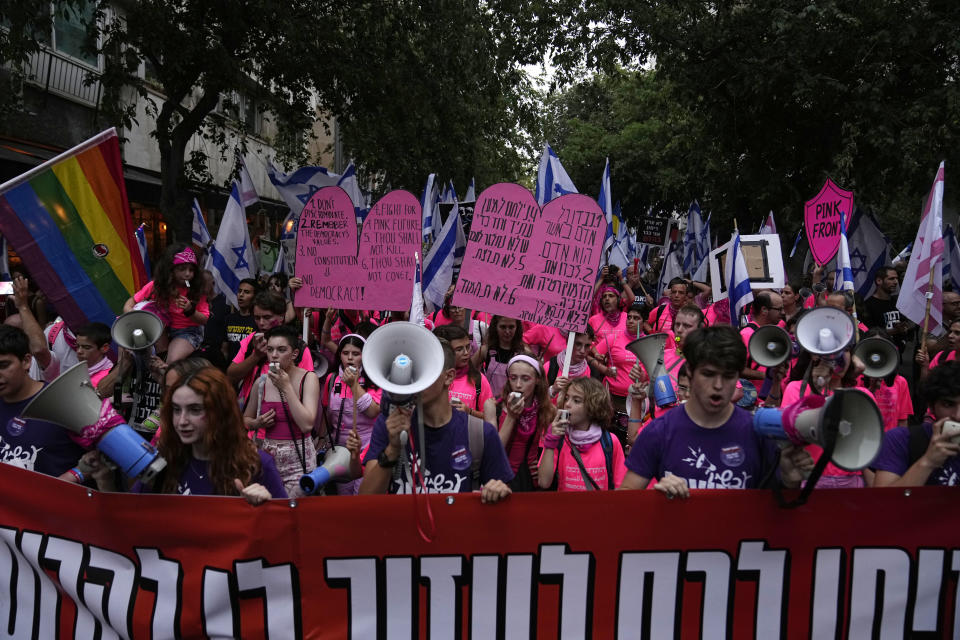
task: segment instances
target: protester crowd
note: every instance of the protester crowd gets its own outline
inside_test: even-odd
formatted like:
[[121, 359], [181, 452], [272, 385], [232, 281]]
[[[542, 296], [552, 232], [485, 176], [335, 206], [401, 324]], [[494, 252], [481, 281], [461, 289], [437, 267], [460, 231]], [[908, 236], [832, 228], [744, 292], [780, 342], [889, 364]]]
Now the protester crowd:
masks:
[[[920, 330], [897, 312], [898, 271], [890, 266], [877, 270], [875, 294], [865, 301], [832, 288], [821, 267], [778, 290], [756, 290], [747, 314], [732, 325], [728, 300], [713, 302], [709, 285], [674, 277], [658, 301], [649, 296], [651, 274], [604, 267], [597, 282], [588, 325], [567, 347], [568, 335], [554, 328], [454, 306], [452, 285], [444, 307], [426, 315], [426, 325], [438, 339], [444, 359], [439, 377], [419, 394], [419, 408], [393, 403], [364, 370], [366, 340], [383, 324], [406, 321], [407, 313], [337, 309], [304, 310], [294, 307], [293, 294], [303, 281], [277, 274], [236, 283], [237, 308], [228, 307], [190, 246], [173, 244], [156, 264], [152, 281], [128, 300], [123, 311], [146, 310], [163, 320], [163, 335], [146, 351], [112, 347], [111, 327], [99, 323], [68, 327], [30, 277], [28, 264], [15, 274], [0, 334], [0, 459], [6, 463], [107, 491], [243, 496], [254, 505], [271, 498], [303, 496], [299, 481], [339, 447], [350, 451], [349, 475], [325, 486], [324, 494], [481, 492], [484, 501], [495, 502], [517, 491], [569, 491], [654, 488], [669, 497], [688, 497], [692, 488], [800, 487], [822, 452], [816, 445], [783, 447], [754, 431], [752, 412], [758, 408], [806, 406], [843, 388], [857, 388], [877, 404], [886, 434], [879, 453], [868, 468], [850, 471], [828, 463], [817, 487], [960, 485], [960, 448], [949, 421], [960, 421], [960, 293], [943, 293], [944, 335], [917, 345]], [[126, 421], [156, 446], [167, 465], [151, 482], [126, 477], [87, 439], [52, 423], [21, 416], [24, 407], [54, 379], [82, 362], [99, 397], [108, 400]], [[879, 379], [866, 376], [852, 342], [836, 355], [818, 356], [797, 345], [796, 326], [803, 315], [822, 305], [856, 313], [859, 335], [886, 337], [905, 358], [896, 371]], [[763, 367], [749, 353], [750, 335], [771, 324], [787, 330], [795, 345], [793, 356], [780, 366]], [[665, 334], [662, 363], [676, 396], [666, 404], [655, 398], [651, 377], [631, 343], [653, 334]], [[422, 444], [416, 428], [420, 417], [424, 426]]]

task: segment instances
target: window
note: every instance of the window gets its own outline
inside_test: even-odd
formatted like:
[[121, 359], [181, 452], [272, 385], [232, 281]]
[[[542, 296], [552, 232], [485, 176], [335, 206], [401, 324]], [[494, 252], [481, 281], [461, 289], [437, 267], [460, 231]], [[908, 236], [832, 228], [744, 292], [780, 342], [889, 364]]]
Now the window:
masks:
[[55, 50], [94, 67], [98, 67], [98, 56], [85, 48], [88, 26], [92, 24], [95, 19], [95, 3], [89, 0], [85, 0], [77, 5], [65, 5], [57, 4], [54, 11], [53, 46]]

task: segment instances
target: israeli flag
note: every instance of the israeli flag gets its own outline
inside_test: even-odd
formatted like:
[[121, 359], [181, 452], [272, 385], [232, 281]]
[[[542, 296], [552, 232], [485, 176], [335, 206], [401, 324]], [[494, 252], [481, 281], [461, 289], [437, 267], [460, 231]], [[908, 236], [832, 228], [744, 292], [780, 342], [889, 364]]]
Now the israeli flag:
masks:
[[546, 143], [543, 151], [538, 169], [538, 175], [535, 196], [538, 203], [541, 207], [548, 202], [555, 198], [568, 193], [579, 193], [561, 163], [559, 159], [548, 143]]
[[912, 252], [913, 242], [911, 241], [905, 248], [892, 259], [891, 264], [894, 266], [900, 262], [906, 261], [910, 256]]
[[451, 212], [431, 248], [424, 261], [422, 278], [423, 298], [436, 309], [442, 308], [445, 295], [452, 281], [454, 269], [458, 253], [461, 261], [466, 247], [466, 240], [460, 220], [459, 209], [455, 207]]
[[793, 258], [795, 254], [801, 239], [803, 230], [803, 224], [801, 221], [801, 225], [797, 233], [790, 253], [788, 258]]
[[286, 174], [276, 168], [273, 164], [269, 163], [267, 169], [270, 180], [288, 206], [298, 218], [305, 205], [316, 191], [327, 186], [336, 186], [342, 176], [329, 172], [325, 167], [312, 166], [302, 167], [290, 174]]
[[244, 208], [241, 201], [238, 182], [232, 182], [231, 193], [221, 221], [216, 240], [210, 251], [206, 267], [212, 272], [217, 289], [222, 292], [231, 305], [237, 306], [237, 289], [241, 280], [256, 276], [254, 266], [256, 262], [249, 235]]
[[853, 291], [855, 290], [853, 273], [851, 268], [849, 246], [847, 238], [847, 227], [845, 214], [841, 211], [840, 246], [838, 252], [838, 260], [837, 279], [835, 289]]
[[361, 225], [370, 209], [368, 196], [364, 194], [359, 184], [354, 163], [351, 161], [337, 181], [337, 185], [344, 189], [350, 197], [354, 207], [357, 224]]
[[199, 204], [195, 197], [192, 206], [193, 215], [192, 230], [192, 237], [193, 243], [204, 248], [208, 247], [212, 240], [211, 236], [207, 227]]
[[946, 225], [946, 230], [944, 236], [946, 258], [943, 275], [945, 279], [949, 278], [952, 283], [953, 291], [960, 292], [960, 245], [957, 240], [955, 233], [951, 225]]
[[604, 257], [604, 263], [609, 263], [609, 258], [615, 242], [613, 223], [613, 212], [611, 192], [609, 158], [607, 158], [604, 171], [602, 175], [600, 191], [597, 201], [605, 216], [606, 222], [606, 234], [602, 248], [602, 252]]
[[703, 256], [701, 250], [700, 237], [703, 231], [704, 224], [702, 218], [701, 207], [696, 199], [690, 205], [688, 209], [687, 223], [683, 243], [684, 258], [683, 263], [683, 269], [685, 273], [691, 274], [696, 271], [702, 260]]
[[259, 201], [259, 196], [254, 185], [244, 160], [241, 156], [239, 166], [239, 175], [241, 202], [245, 208], [251, 206]]
[[889, 259], [890, 241], [880, 229], [872, 215], [856, 208], [853, 215], [848, 221], [846, 232], [848, 243], [850, 265], [853, 277], [854, 289], [865, 300], [873, 294], [875, 287], [875, 277], [879, 269], [888, 263]]
[[[4, 236], [0, 235], [0, 280], [7, 282], [11, 281], [12, 277], [9, 270], [9, 253], [7, 240]], [[138, 230], [142, 235], [142, 224]], [[145, 249], [145, 242], [143, 246]]]
[[753, 300], [753, 296], [747, 269], [740, 245], [740, 234], [735, 230], [725, 264], [725, 280], [727, 284], [731, 323], [739, 329], [739, 320], [741, 313]]
[[710, 225], [712, 217], [712, 211], [708, 216], [707, 220], [703, 225], [698, 238], [698, 250], [700, 257], [700, 261], [692, 275], [693, 279], [699, 282], [708, 282], [709, 278], [709, 255], [712, 249], [710, 238]]
[[683, 277], [683, 273], [682, 260], [680, 254], [680, 242], [670, 243], [668, 252], [661, 266], [661, 272], [657, 287], [657, 295], [656, 299], [658, 302], [665, 296], [668, 289], [669, 282], [676, 277]]
[[440, 203], [447, 204], [452, 204], [458, 202], [457, 196], [454, 185], [451, 179], [447, 184], [442, 195], [440, 199]]
[[[149, 278], [152, 272], [147, 246], [144, 229], [144, 224], [140, 224], [135, 231], [135, 236], [141, 258], [147, 275]], [[6, 242], [4, 238], [2, 247], [4, 262], [3, 267], [6, 266], [5, 262], [7, 253], [6, 248]], [[4, 280], [9, 280], [9, 274], [5, 277], [1, 276]], [[4, 269], [4, 272], [8, 274], [8, 270]]]
[[471, 178], [470, 184], [468, 188], [463, 202], [476, 202], [475, 179]]
[[421, 284], [421, 268], [419, 256], [419, 252], [415, 252], [415, 277], [411, 307], [409, 313], [409, 322], [416, 324], [420, 326], [425, 326], [424, 305]]
[[422, 241], [426, 244], [432, 243], [436, 238], [435, 228], [439, 227], [440, 216], [439, 205], [439, 195], [438, 188], [436, 184], [436, 174], [430, 173], [428, 178], [421, 197], [422, 217]]

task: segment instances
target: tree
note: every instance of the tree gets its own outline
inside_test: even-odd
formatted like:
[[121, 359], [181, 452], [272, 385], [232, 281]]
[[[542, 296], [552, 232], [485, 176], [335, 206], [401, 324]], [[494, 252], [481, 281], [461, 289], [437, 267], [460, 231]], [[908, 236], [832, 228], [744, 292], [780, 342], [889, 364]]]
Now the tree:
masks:
[[673, 100], [693, 117], [700, 152], [708, 155], [707, 161], [673, 166], [693, 194], [700, 194], [714, 214], [714, 223], [737, 216], [753, 225], [771, 208], [781, 221], [798, 228], [803, 202], [814, 195], [827, 176], [856, 192], [859, 205], [874, 209], [896, 245], [912, 239], [922, 197], [927, 193], [939, 161], [946, 158], [948, 169], [960, 160], [958, 123], [960, 46], [955, 34], [960, 26], [960, 8], [953, 3], [886, 0], [870, 3], [848, 0], [814, 3], [798, 0], [762, 0], [755, 2], [709, 2], [686, 0], [671, 3], [561, 0], [556, 9], [568, 17], [553, 44], [561, 53], [556, 60], [568, 76], [584, 66], [608, 72], [618, 64], [648, 62], [665, 83]]

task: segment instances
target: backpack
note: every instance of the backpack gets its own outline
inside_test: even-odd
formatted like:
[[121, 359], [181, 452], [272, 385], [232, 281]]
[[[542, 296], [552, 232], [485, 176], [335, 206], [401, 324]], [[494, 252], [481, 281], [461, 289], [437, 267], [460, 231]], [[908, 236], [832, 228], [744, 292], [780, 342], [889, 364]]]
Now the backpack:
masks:
[[[612, 442], [612, 437], [607, 429], [603, 429], [601, 435], [600, 442], [604, 454], [607, 478], [607, 490], [613, 490], [617, 487], [614, 486], [612, 451], [613, 449]], [[556, 463], [559, 463], [560, 453], [567, 438], [563, 438], [556, 449], [555, 457]], [[556, 491], [558, 487], [558, 474], [554, 472], [554, 476], [549, 490]]]

